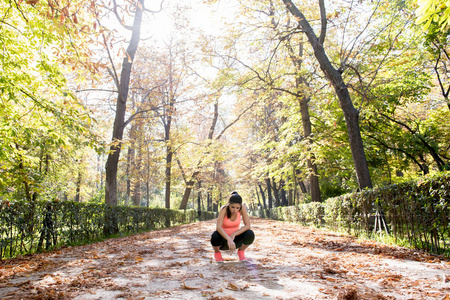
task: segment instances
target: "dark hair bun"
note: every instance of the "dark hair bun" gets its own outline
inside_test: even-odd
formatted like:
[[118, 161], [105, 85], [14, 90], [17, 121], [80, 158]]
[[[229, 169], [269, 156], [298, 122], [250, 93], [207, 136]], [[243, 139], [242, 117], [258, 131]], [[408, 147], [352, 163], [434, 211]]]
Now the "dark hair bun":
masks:
[[234, 190], [231, 194], [229, 199], [229, 203], [237, 203], [242, 204], [242, 197], [235, 191]]

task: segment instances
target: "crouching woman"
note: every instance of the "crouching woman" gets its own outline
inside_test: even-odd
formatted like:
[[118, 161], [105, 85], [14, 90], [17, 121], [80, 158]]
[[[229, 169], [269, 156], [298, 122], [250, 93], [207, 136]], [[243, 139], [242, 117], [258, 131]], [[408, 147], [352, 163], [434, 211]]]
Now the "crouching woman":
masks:
[[[222, 207], [217, 218], [216, 230], [211, 237], [211, 244], [214, 250], [214, 257], [216, 262], [223, 263], [223, 259], [220, 250], [234, 250], [238, 249], [237, 253], [240, 261], [246, 261], [245, 252], [248, 246], [253, 243], [255, 236], [253, 231], [251, 230], [250, 219], [248, 215], [246, 205], [242, 205], [242, 197], [237, 192], [233, 192], [230, 197], [228, 204]], [[240, 227], [242, 218], [244, 226]]]

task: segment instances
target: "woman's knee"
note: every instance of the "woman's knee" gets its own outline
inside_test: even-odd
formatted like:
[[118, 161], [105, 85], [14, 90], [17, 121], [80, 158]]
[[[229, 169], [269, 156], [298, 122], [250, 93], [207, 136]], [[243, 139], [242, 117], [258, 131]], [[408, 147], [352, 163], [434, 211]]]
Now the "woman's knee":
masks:
[[216, 230], [211, 236], [211, 237], [210, 241], [212, 246], [221, 246], [222, 244], [222, 237]]
[[249, 244], [253, 243], [254, 239], [255, 239], [255, 235], [253, 231], [252, 230], [248, 230], [243, 234], [245, 234], [244, 241], [243, 239], [243, 244], [247, 245], [251, 245]]

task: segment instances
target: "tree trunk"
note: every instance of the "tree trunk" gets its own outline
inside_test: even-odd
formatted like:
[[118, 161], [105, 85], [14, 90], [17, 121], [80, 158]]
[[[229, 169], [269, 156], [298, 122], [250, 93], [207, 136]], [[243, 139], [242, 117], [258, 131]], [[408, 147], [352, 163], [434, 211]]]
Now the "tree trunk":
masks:
[[117, 205], [117, 175], [118, 165], [125, 124], [125, 120], [126, 106], [129, 89], [130, 80], [132, 65], [139, 43], [144, 4], [144, 0], [139, 0], [136, 5], [132, 33], [130, 42], [126, 51], [127, 55], [123, 60], [122, 65], [122, 70], [120, 75], [120, 79], [118, 83], [118, 95], [115, 118], [113, 129], [112, 142], [106, 164], [105, 202], [108, 205]]
[[[24, 167], [23, 158], [21, 152], [19, 152], [19, 165], [18, 163], [19, 174], [21, 178], [23, 181], [25, 192], [26, 198], [31, 204], [32, 198], [32, 197], [29, 184], [28, 183], [28, 175]], [[16, 144], [16, 149], [18, 149], [19, 151], [20, 146]]]
[[[322, 70], [329, 81], [333, 85], [346, 121], [349, 143], [352, 154], [354, 164], [358, 183], [360, 190], [367, 188], [371, 188], [372, 184], [365, 154], [359, 126], [359, 113], [354, 107], [347, 87], [343, 81], [340, 71], [335, 69], [332, 65], [325, 51], [321, 42], [314, 32], [311, 26], [306, 18], [292, 2], [291, 0], [283, 0], [287, 8], [296, 19], [301, 28], [306, 35], [313, 49], [315, 57], [319, 63]], [[323, 8], [323, 0], [320, 0], [321, 8]]]
[[257, 186], [255, 186], [255, 190], [257, 198], [258, 206], [258, 207], [262, 207], [261, 201]]
[[147, 178], [146, 185], [146, 192], [147, 208], [149, 208], [149, 181]]
[[200, 217], [201, 211], [202, 211], [201, 198], [201, 181], [199, 181], [198, 184], [197, 202], [197, 209], [199, 217]]
[[281, 205], [283, 206], [287, 206], [288, 204], [288, 202], [286, 194], [286, 191], [283, 186], [281, 189]]
[[136, 126], [133, 124], [131, 124], [130, 133], [130, 144], [128, 148], [127, 158], [126, 175], [127, 178], [126, 183], [127, 183], [126, 190], [126, 204], [128, 204], [130, 199], [131, 199], [132, 187], [132, 179], [135, 179], [134, 172], [135, 157], [136, 153], [135, 147], [136, 143], [135, 141], [136, 137]]
[[285, 183], [283, 179], [280, 183], [280, 194], [281, 202], [281, 206], [287, 206], [288, 204], [287, 195], [286, 197]]
[[190, 180], [186, 182], [186, 186], [181, 203], [179, 209], [185, 209], [187, 208], [187, 204], [193, 187], [194, 187], [196, 177], [198, 176], [200, 172], [199, 171], [195, 171], [192, 176]]
[[167, 118], [165, 126], [165, 135], [166, 151], [166, 155], [165, 178], [165, 208], [170, 209], [170, 204], [171, 184], [171, 174], [173, 154], [173, 150], [170, 139], [170, 135], [174, 102], [173, 98], [170, 98]]
[[147, 204], [147, 208], [149, 208], [150, 204], [149, 206], [150, 199], [149, 197], [150, 193], [149, 188], [150, 190], [150, 162], [149, 164], [150, 160], [149, 155], [150, 157], [150, 155], [148, 147], [147, 148], [147, 161], [146, 165], [147, 169], [146, 180], [146, 192]]
[[[200, 171], [196, 170], [192, 175], [191, 179], [187, 182], [186, 181], [186, 186], [184, 194], [180, 205], [180, 209], [186, 209], [190, 193], [192, 189], [192, 187], [197, 177], [200, 173]], [[212, 141], [214, 134], [214, 133], [218, 118], [218, 104], [217, 100], [214, 104], [214, 110], [213, 117], [209, 131], [208, 136], [209, 141]], [[198, 169], [202, 161], [202, 159], [200, 159], [197, 165]]]
[[272, 178], [272, 185], [273, 195], [275, 199], [275, 207], [277, 207], [281, 206], [279, 191], [279, 188], [278, 188], [274, 178]]
[[[309, 172], [309, 178], [311, 194], [311, 198], [313, 202], [321, 202], [321, 195], [320, 190], [319, 179], [317, 173], [317, 166], [315, 163], [315, 157], [314, 153], [310, 153], [310, 149], [308, 149], [309, 154], [307, 160], [307, 165]], [[311, 137], [312, 133], [312, 129], [309, 111], [308, 104], [311, 98], [305, 97], [300, 100], [300, 109], [302, 118], [302, 122], [304, 134], [306, 139], [308, 139], [308, 143], [311, 144], [312, 142]]]
[[171, 147], [167, 145], [166, 163], [165, 176], [166, 180], [165, 185], [165, 208], [170, 209], [170, 202], [171, 182], [171, 169], [173, 153]]
[[212, 200], [211, 193], [209, 190], [207, 193], [207, 211], [212, 211]]
[[171, 140], [171, 134], [170, 134], [173, 117], [175, 110], [176, 97], [175, 92], [173, 73], [173, 57], [172, 48], [170, 48], [169, 58], [169, 80], [168, 103], [165, 128], [166, 155], [166, 160], [165, 181], [166, 185], [165, 196], [165, 207], [170, 210], [171, 180], [171, 173], [174, 151]]
[[309, 111], [310, 96], [306, 94], [305, 89], [309, 88], [309, 83], [302, 74], [303, 54], [304, 50], [303, 45], [303, 39], [301, 39], [298, 48], [298, 52], [295, 51], [295, 47], [290, 43], [290, 38], [286, 38], [285, 32], [277, 30], [278, 24], [275, 20], [275, 11], [272, 0], [270, 2], [270, 14], [272, 18], [272, 24], [275, 30], [277, 31], [279, 39], [284, 42], [289, 53], [290, 58], [296, 70], [295, 83], [296, 91], [296, 96], [298, 100], [302, 119], [303, 133], [308, 142], [308, 150], [307, 148], [308, 155], [306, 159], [309, 172], [309, 178], [311, 189], [312, 202], [321, 202], [320, 189], [317, 172], [317, 166], [315, 163], [315, 157], [309, 146], [312, 142], [311, 137], [312, 133], [312, 129]]
[[195, 211], [195, 205], [196, 199], [194, 191], [193, 193], [192, 191], [194, 188], [194, 186], [193, 186], [191, 191], [192, 199], [192, 207]]
[[100, 186], [97, 186], [98, 190], [101, 191], [103, 190], [103, 181], [104, 183], [102, 163], [101, 157], [99, 154], [97, 157], [97, 169], [99, 174], [100, 180]]
[[268, 209], [272, 209], [273, 205], [272, 204], [273, 200], [272, 199], [272, 192], [270, 180], [271, 179], [267, 178], [265, 179], [266, 183], [268, 196]]
[[132, 156], [134, 156], [134, 151], [132, 143], [128, 149], [127, 157], [126, 176], [126, 201], [127, 203], [130, 198], [131, 192], [131, 172]]
[[290, 206], [294, 205], [294, 196], [293, 198], [294, 192], [292, 188], [291, 187], [288, 191], [288, 205]]
[[265, 194], [263, 190], [262, 185], [258, 183], [258, 187], [259, 187], [262, 199], [263, 204], [263, 208], [266, 209], [267, 209], [267, 205], [266, 202]]
[[[125, 120], [126, 106], [129, 89], [132, 65], [139, 43], [144, 4], [144, 0], [138, 0], [135, 8], [135, 12], [132, 33], [130, 42], [126, 51], [127, 55], [123, 60], [122, 65], [122, 69], [118, 83], [118, 97], [116, 107], [116, 111], [113, 129], [112, 141], [106, 164], [105, 200], [105, 204], [114, 206], [117, 205], [117, 174], [124, 129], [125, 127]], [[105, 221], [104, 234], [107, 236], [118, 233], [117, 217], [114, 215], [113, 210], [105, 209]]]
[[194, 180], [191, 180], [186, 183], [186, 186], [181, 203], [179, 209], [185, 209], [187, 208], [187, 204], [189, 200], [190, 195], [195, 183]]
[[78, 174], [76, 186], [76, 193], [74, 201], [76, 202], [80, 202], [81, 183], [82, 179], [81, 170], [81, 162], [77, 162], [79, 163], [78, 170]]
[[141, 148], [138, 141], [138, 145], [136, 153], [135, 162], [132, 174], [134, 179], [133, 182], [133, 190], [132, 201], [133, 205], [138, 206], [140, 206], [141, 198], [141, 165], [142, 161], [141, 156], [142, 153]]
[[306, 186], [305, 185], [303, 181], [299, 181], [299, 185], [303, 194], [306, 194], [307, 192]]

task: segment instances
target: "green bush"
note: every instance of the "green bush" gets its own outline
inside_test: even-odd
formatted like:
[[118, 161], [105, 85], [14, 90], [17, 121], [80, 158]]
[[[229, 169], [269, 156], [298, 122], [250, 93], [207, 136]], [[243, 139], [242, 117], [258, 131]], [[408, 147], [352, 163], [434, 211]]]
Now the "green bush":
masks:
[[[38, 201], [34, 202], [22, 201], [0, 201], [0, 259], [13, 258], [18, 255], [52, 249], [59, 246], [81, 244], [103, 239], [109, 236], [104, 229], [112, 226], [118, 230], [114, 233], [121, 236], [139, 232], [151, 230], [214, 218], [214, 212], [199, 212], [192, 210], [175, 210], [155, 208], [120, 206], [108, 206], [103, 204], [87, 203], [80, 203], [68, 201]], [[110, 219], [104, 216], [108, 215], [114, 217]]]
[[408, 241], [409, 245], [418, 249], [422, 249], [432, 253], [449, 255], [450, 251], [450, 172], [427, 176], [418, 181], [404, 183], [377, 188], [356, 193], [351, 193], [328, 199], [322, 203], [308, 203], [297, 206], [279, 207], [270, 210], [261, 210], [253, 212], [252, 215], [260, 217], [299, 223], [308, 226], [325, 227], [335, 231], [345, 231], [350, 234], [372, 236], [382, 233], [390, 235], [397, 241]]

